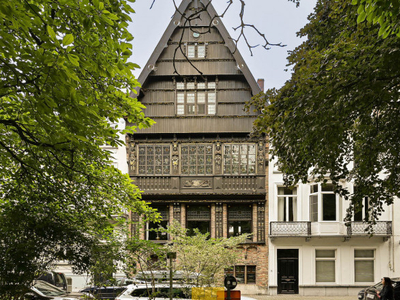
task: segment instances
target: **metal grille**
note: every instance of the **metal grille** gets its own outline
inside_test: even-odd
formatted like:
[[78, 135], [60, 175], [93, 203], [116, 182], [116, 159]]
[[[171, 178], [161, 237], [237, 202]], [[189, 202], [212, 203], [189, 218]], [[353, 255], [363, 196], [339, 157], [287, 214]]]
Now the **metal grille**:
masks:
[[310, 236], [311, 234], [311, 222], [270, 222], [270, 235], [273, 236]]
[[169, 210], [168, 206], [163, 206], [159, 207], [155, 206], [157, 207], [153, 207], [156, 208], [158, 213], [159, 213], [162, 218], [163, 221], [168, 221], [169, 219]]
[[233, 221], [234, 220], [239, 221], [243, 220], [247, 221], [252, 219], [252, 212], [250, 207], [245, 207], [241, 206], [240, 209], [234, 208], [230, 208], [228, 212], [228, 216], [229, 220]]
[[187, 220], [190, 221], [208, 221], [212, 218], [211, 217], [210, 211], [198, 211], [188, 210], [187, 213]]
[[[372, 225], [373, 234], [376, 235], [382, 235], [386, 236], [392, 234], [392, 222], [390, 221], [377, 221], [376, 224]], [[368, 224], [363, 222], [351, 222], [351, 224], [348, 228], [348, 235], [368, 235], [368, 231], [366, 231], [368, 227]]]

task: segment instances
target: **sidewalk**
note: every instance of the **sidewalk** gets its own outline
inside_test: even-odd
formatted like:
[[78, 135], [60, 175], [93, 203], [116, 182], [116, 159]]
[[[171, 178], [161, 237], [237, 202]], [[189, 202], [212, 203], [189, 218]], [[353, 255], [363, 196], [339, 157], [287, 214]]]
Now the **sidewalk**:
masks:
[[268, 295], [242, 295], [245, 296], [250, 297], [259, 300], [322, 300], [357, 300], [357, 295], [353, 296], [306, 296], [287, 294], [279, 294], [281, 295], [276, 295], [272, 296]]

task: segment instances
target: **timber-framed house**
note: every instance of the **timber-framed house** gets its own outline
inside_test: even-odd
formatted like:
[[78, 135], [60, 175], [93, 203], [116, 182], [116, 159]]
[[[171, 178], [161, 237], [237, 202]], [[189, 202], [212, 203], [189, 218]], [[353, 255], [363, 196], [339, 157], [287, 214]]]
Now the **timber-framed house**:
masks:
[[[208, 0], [183, 0], [141, 74], [138, 81], [143, 85], [136, 96], [146, 107], [145, 114], [156, 122], [152, 127], [127, 136], [127, 151], [129, 174], [139, 188], [144, 191], [142, 197], [160, 212], [163, 219], [161, 226], [177, 219], [187, 229], [199, 228], [201, 232], [209, 232], [212, 237], [228, 237], [243, 233], [251, 233], [251, 238], [241, 246], [243, 253], [241, 262], [232, 268], [242, 293], [260, 293], [267, 288], [268, 267], [266, 189], [267, 182], [266, 139], [251, 137], [252, 124], [256, 116], [255, 112], [245, 113], [244, 103], [261, 90], [211, 4]], [[160, 224], [146, 224], [145, 228], [133, 228], [139, 233], [141, 238], [161, 243], [169, 238], [148, 230]], [[186, 17], [196, 12], [200, 15], [189, 22]], [[134, 220], [141, 217], [132, 215]]]

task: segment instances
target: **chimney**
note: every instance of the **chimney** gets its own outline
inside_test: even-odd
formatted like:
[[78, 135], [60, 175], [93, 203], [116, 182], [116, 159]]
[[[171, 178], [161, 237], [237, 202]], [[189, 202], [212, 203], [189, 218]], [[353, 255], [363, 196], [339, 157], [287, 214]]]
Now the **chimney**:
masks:
[[263, 93], [264, 91], [264, 79], [259, 79], [258, 78], [257, 83]]

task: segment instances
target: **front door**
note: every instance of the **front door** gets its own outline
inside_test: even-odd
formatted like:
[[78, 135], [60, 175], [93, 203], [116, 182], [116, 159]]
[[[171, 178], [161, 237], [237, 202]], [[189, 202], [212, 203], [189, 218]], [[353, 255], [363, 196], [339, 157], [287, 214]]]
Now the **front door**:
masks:
[[278, 294], [298, 294], [298, 249], [277, 249], [278, 267]]

